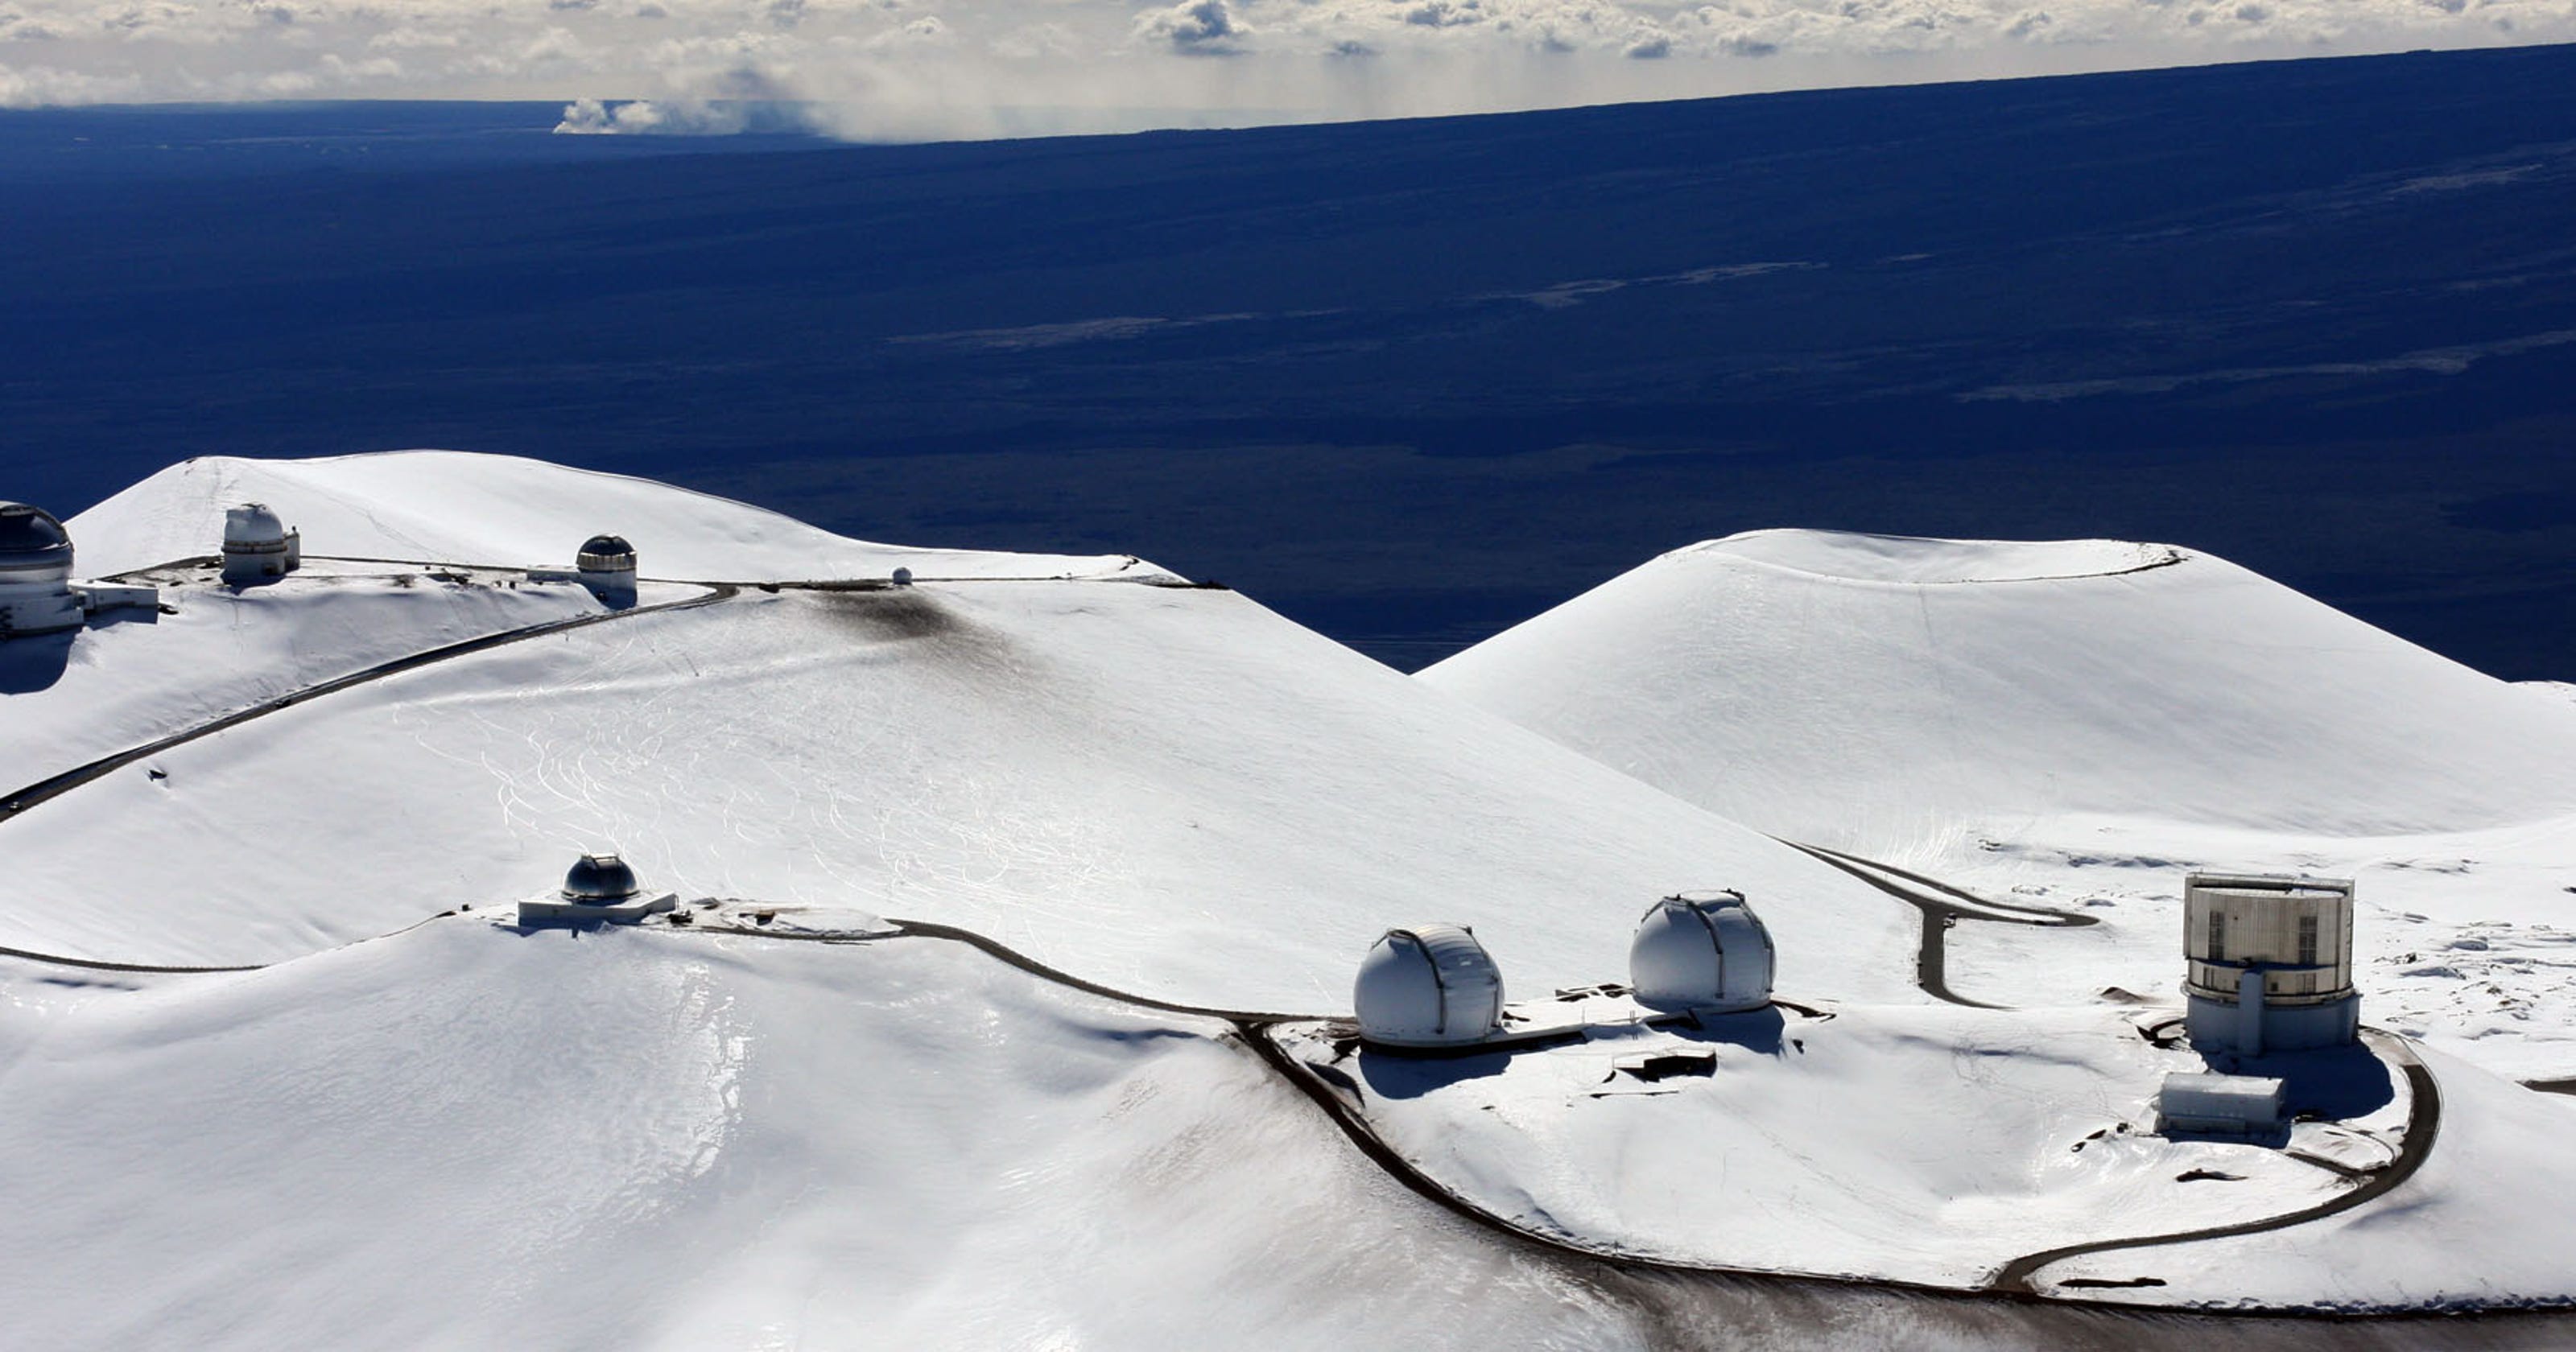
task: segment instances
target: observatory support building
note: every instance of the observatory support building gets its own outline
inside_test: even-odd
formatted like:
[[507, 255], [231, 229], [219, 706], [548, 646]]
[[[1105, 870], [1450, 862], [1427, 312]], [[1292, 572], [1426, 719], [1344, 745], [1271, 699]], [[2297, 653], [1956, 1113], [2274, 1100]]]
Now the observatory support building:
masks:
[[569, 870], [559, 893], [523, 899], [518, 905], [518, 923], [524, 927], [638, 923], [646, 916], [673, 910], [678, 897], [672, 892], [646, 892], [632, 867], [615, 853], [582, 855]]

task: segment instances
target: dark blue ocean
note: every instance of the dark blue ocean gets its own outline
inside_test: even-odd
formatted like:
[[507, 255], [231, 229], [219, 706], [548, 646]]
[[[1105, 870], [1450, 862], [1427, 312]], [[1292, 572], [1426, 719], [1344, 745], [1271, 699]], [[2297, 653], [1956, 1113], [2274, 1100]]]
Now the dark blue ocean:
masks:
[[2146, 538], [2214, 550], [2497, 676], [2576, 678], [2576, 48], [2525, 48], [1348, 125], [946, 145], [843, 146], [788, 133], [716, 138], [551, 137], [560, 105], [379, 104], [0, 112], [0, 494], [72, 512], [168, 462], [199, 454], [300, 456], [424, 445], [507, 452], [653, 476], [762, 503], [851, 534], [917, 544], [1135, 553], [1230, 586], [1400, 667], [1417, 667], [1673, 546], [1752, 527], [1795, 525], [1956, 536]]

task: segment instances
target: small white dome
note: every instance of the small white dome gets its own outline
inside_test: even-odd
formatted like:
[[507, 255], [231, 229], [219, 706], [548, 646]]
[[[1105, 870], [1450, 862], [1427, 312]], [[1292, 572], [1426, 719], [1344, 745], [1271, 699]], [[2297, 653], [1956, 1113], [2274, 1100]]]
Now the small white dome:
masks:
[[1770, 1002], [1775, 954], [1769, 934], [1738, 891], [1684, 893], [1663, 899], [1641, 919], [1630, 952], [1631, 982], [1636, 1002], [1657, 1010], [1731, 1012], [1757, 1008]]
[[1364, 957], [1354, 987], [1354, 1003], [1364, 1040], [1394, 1046], [1428, 1047], [1467, 1044], [1487, 1038], [1499, 1027], [1504, 996], [1500, 971], [1470, 930], [1445, 922], [1388, 931]]
[[286, 545], [287, 531], [283, 521], [275, 511], [264, 504], [250, 503], [227, 510], [222, 543], [226, 548], [281, 549]]

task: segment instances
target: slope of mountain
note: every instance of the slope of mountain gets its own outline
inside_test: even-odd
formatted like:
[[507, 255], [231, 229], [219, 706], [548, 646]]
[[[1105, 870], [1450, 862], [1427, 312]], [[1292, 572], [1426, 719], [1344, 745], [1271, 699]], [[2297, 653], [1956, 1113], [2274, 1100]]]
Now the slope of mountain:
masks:
[[[77, 634], [53, 683], [0, 695], [0, 750], [46, 766], [211, 725], [0, 818], [0, 1186], [12, 1202], [0, 1283], [14, 1334], [42, 1347], [394, 1345], [1339, 1346], [2172, 1345], [2294, 1337], [2298, 1325], [2170, 1324], [2007, 1302], [1936, 1304], [1872, 1287], [1893, 1280], [2144, 1304], [2412, 1309], [2570, 1302], [2560, 1103], [2448, 1058], [2427, 1077], [2388, 1039], [2329, 1068], [2343, 1103], [2286, 1144], [2144, 1140], [2159, 1076], [2203, 1061], [2161, 1038], [2158, 1000], [2082, 989], [2164, 947], [2123, 898], [2091, 929], [1918, 916], [1886, 870], [1844, 870], [1299, 628], [1246, 599], [1133, 562], [969, 554], [905, 587], [878, 571], [922, 554], [844, 540], [697, 495], [489, 457], [419, 455], [162, 474], [72, 525], [80, 547], [191, 556], [226, 496], [252, 489], [305, 516], [308, 573], [237, 593], [192, 561], [151, 567], [175, 613]], [[2564, 706], [2546, 693], [2464, 682], [2284, 601], [2253, 577], [2155, 546], [1929, 544], [1787, 534], [1737, 542], [1737, 568], [1858, 594], [1803, 606], [1806, 639], [1862, 679], [1884, 592], [1986, 639], [1894, 650], [1944, 667], [1953, 701], [1890, 698], [1897, 717], [2011, 722], [1985, 695], [2055, 720], [2080, 753], [2209, 788], [2049, 688], [2111, 657], [1981, 687], [1966, 655], [2009, 656], [2014, 609], [1925, 599], [2023, 589], [2043, 622], [2105, 609], [2085, 588], [2117, 583], [2168, 624], [2251, 609], [2273, 638], [2341, 641], [2429, 728]], [[1541, 1012], [1629, 1011], [1521, 1051], [1428, 1062], [1356, 1049], [1344, 1018], [1358, 956], [1385, 927], [1433, 917], [1469, 922]], [[1553, 991], [1621, 980], [1635, 916], [1663, 891], [1740, 886], [1778, 944], [1778, 1009], [1649, 1029], [1616, 992]], [[507, 902], [550, 887], [575, 851], [609, 846], [698, 905], [642, 929], [521, 930]], [[705, 570], [621, 612], [508, 567], [598, 527]], [[2244, 818], [2163, 823], [2198, 846], [2284, 852], [2417, 808], [2384, 785], [2341, 818], [2288, 778]], [[2041, 815], [1978, 866], [2059, 878], [2041, 843], [2145, 817], [2134, 787]], [[2554, 829], [2446, 785], [2425, 812], [2479, 829], [2371, 841], [2513, 840], [2527, 873], [2555, 858]], [[1888, 785], [1963, 823], [2014, 780], [1908, 767]], [[2068, 1010], [1934, 1009], [1949, 945], [1982, 993], [2067, 992]], [[2412, 870], [2458, 916], [2541, 924], [2490, 895], [2484, 871]], [[2200, 702], [2261, 731], [2255, 667], [2219, 665]], [[2414, 979], [2505, 1018], [2500, 998], [2449, 968]], [[1620, 1059], [1704, 1051], [1703, 1074], [1635, 1076]], [[1659, 1267], [1648, 1260], [1844, 1278], [1820, 1287]], [[1782, 755], [1745, 761], [1796, 809], [1805, 772]], [[2269, 1226], [2258, 1239], [2135, 1240], [2225, 1222]], [[2549, 1047], [2564, 1018], [2548, 1009], [2497, 1047]], [[2319, 718], [2348, 762], [2383, 753]], [[2331, 1336], [2421, 1344], [2427, 1325]], [[2069, 1235], [2116, 1247], [2039, 1262]], [[2006, 770], [2052, 750], [2026, 733]]]
[[2358, 837], [2529, 823], [2576, 807], [2576, 710], [2467, 669], [2206, 553], [2098, 540], [2039, 544], [1915, 540], [1807, 531], [1759, 531], [1672, 552], [1424, 672], [1420, 678], [1710, 809], [1777, 833], [1869, 851], [2066, 814], [2132, 815], [2184, 823]]
[[170, 466], [71, 519], [82, 568], [93, 574], [117, 573], [213, 552], [227, 507], [265, 501], [304, 534], [308, 551], [319, 555], [429, 562], [567, 566], [584, 540], [603, 532], [630, 539], [646, 576], [747, 581], [882, 577], [903, 566], [926, 576], [1164, 575], [1127, 556], [1066, 557], [900, 548], [847, 539], [768, 510], [627, 476], [574, 469], [520, 457], [422, 450], [282, 461], [207, 456]]
[[[0, 643], [0, 756], [11, 789], [161, 735], [176, 733], [250, 706], [421, 652], [480, 638], [607, 614], [592, 594], [576, 586], [522, 586], [516, 573], [457, 568], [400, 572], [313, 564], [283, 579], [248, 589], [231, 588], [203, 566], [146, 571], [141, 576], [159, 587], [166, 612], [118, 611], [109, 622], [72, 634]], [[693, 588], [646, 586], [644, 601], [675, 600], [698, 594]]]
[[95, 988], [41, 1016], [0, 1000], [0, 1183], [13, 1199], [0, 1276], [14, 1345], [57, 1348], [348, 1346], [463, 1347], [966, 1347], [1205, 1344], [1331, 1348], [1399, 1341], [1642, 1346], [1634, 1316], [1541, 1256], [1501, 1247], [1420, 1203], [1358, 1159], [1324, 1121], [1208, 1020], [1144, 1013], [1012, 971], [960, 945], [924, 940], [852, 947], [666, 933], [527, 934], [460, 917], [259, 973], [174, 979], [140, 992]]
[[[490, 905], [549, 886], [578, 849], [620, 848], [660, 887], [786, 903], [827, 902], [976, 927], [1089, 978], [1210, 1005], [1320, 1012], [1342, 1009], [1357, 958], [1385, 927], [1436, 917], [1475, 924], [1523, 991], [1622, 978], [1630, 927], [1655, 896], [1690, 886], [1743, 887], [1784, 937], [1784, 991], [1912, 999], [1902, 910], [1817, 862], [1448, 698], [1223, 591], [1127, 582], [1163, 576], [1140, 564], [1094, 581], [967, 580], [871, 590], [745, 589], [695, 608], [641, 613], [447, 661], [303, 704], [173, 749], [0, 824], [11, 873], [0, 885], [0, 945], [100, 959], [196, 965], [270, 961], [383, 932], [459, 904]], [[345, 522], [405, 511], [438, 526], [426, 503], [498, 500], [530, 474], [518, 461], [398, 456], [393, 468], [438, 467], [440, 485], [334, 499]], [[554, 537], [561, 499], [526, 509], [527, 533], [484, 544], [518, 558]], [[196, 485], [166, 475], [98, 510], [105, 521], [170, 519], [145, 488]], [[645, 499], [629, 516], [698, 510], [698, 496], [614, 480]], [[788, 545], [752, 530], [722, 548], [792, 566]], [[1046, 573], [1048, 563], [978, 554], [985, 575]], [[340, 549], [321, 528], [306, 529], [308, 551]], [[269, 483], [294, 482], [304, 466], [269, 469]]]
[[2576, 937], [2566, 841], [2576, 834], [2576, 707], [2544, 688], [2500, 682], [2384, 633], [2224, 560], [2172, 547], [2103, 541], [2015, 543], [1764, 530], [1669, 553], [1422, 673], [1420, 678], [1733, 820], [1921, 869], [1988, 894], [2079, 908], [2102, 923], [2044, 937], [2005, 926], [1964, 926], [1950, 945], [1958, 988], [1990, 1000], [2050, 1003], [2171, 988], [2181, 875], [2192, 867], [2357, 876], [2364, 916], [2357, 938], [2372, 1016], [2466, 1057], [2530, 1078], [2576, 1071], [2576, 1019], [2558, 978]]

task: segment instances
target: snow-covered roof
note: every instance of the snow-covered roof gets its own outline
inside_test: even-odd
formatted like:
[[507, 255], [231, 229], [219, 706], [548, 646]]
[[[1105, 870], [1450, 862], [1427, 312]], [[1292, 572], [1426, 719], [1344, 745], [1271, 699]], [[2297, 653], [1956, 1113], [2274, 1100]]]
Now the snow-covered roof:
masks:
[[1472, 1043], [1491, 1036], [1499, 1025], [1505, 991], [1496, 963], [1470, 930], [1457, 924], [1434, 923], [1389, 930], [1365, 955], [1354, 984], [1354, 1003], [1363, 1038], [1392, 1046], [1439, 1046]]
[[2350, 897], [2356, 884], [2350, 879], [2319, 878], [2287, 874], [2247, 874], [2195, 871], [2187, 875], [2186, 886], [2195, 892], [2222, 892], [2252, 896], [2305, 897]]
[[225, 512], [222, 540], [227, 549], [241, 546], [262, 547], [282, 546], [286, 541], [287, 527], [276, 511], [262, 503], [252, 502], [229, 508]]

